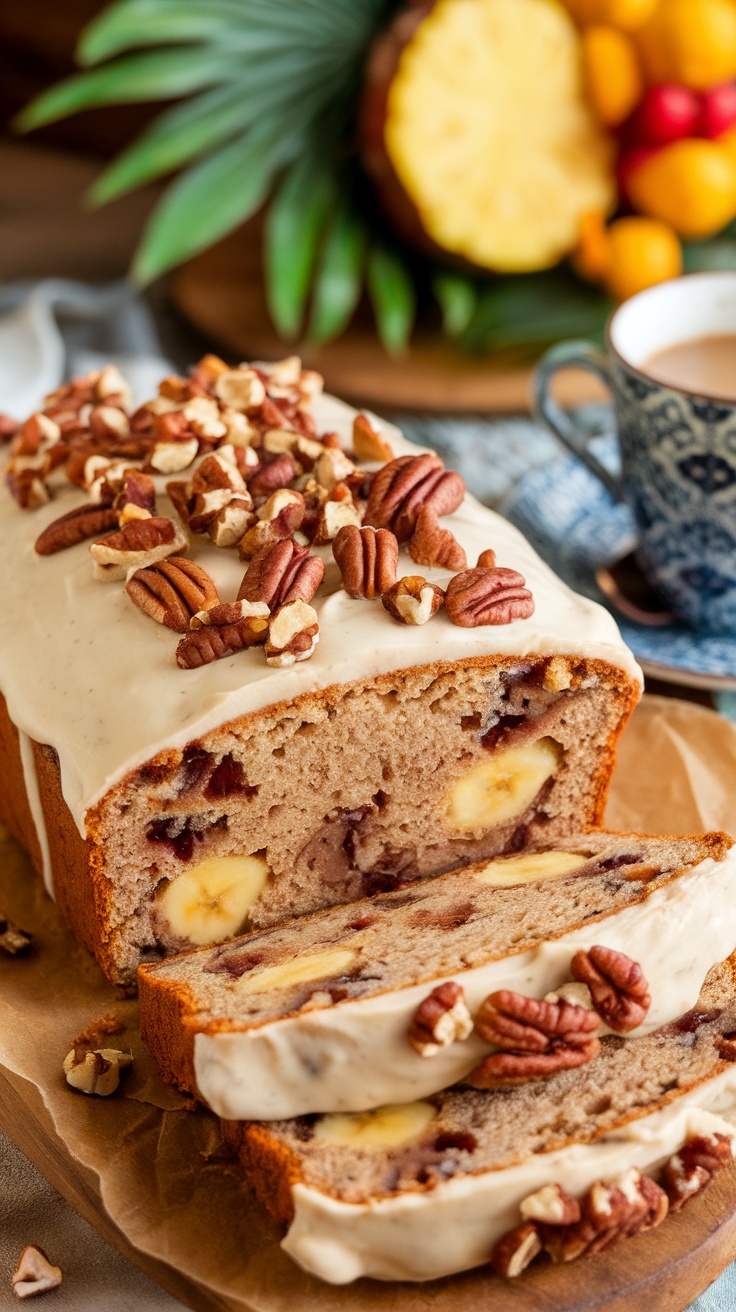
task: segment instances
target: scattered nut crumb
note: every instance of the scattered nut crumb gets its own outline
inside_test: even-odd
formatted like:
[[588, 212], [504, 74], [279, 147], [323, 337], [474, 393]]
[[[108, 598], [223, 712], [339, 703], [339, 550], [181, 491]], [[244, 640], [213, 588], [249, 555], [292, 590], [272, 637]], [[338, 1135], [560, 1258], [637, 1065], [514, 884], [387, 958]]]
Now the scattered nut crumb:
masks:
[[10, 956], [23, 955], [30, 947], [32, 940], [32, 936], [8, 919], [0, 917], [0, 949]]
[[12, 1277], [12, 1287], [16, 1298], [23, 1299], [47, 1292], [57, 1287], [62, 1281], [61, 1269], [52, 1265], [44, 1252], [36, 1246], [28, 1245], [21, 1254], [17, 1268]]
[[63, 1068], [67, 1082], [72, 1087], [86, 1094], [101, 1096], [110, 1096], [119, 1086], [121, 1071], [132, 1064], [132, 1054], [106, 1048], [87, 1052], [79, 1060], [73, 1048], [64, 1059]]

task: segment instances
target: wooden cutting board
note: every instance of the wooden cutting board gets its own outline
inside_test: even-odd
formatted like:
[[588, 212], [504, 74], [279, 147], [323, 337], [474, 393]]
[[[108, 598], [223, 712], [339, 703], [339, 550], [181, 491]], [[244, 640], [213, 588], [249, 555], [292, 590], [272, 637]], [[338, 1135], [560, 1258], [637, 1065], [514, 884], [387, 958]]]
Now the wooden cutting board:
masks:
[[[297, 350], [308, 366], [324, 374], [328, 390], [355, 404], [387, 411], [429, 411], [459, 414], [511, 413], [529, 411], [532, 368], [515, 363], [511, 351], [487, 356], [468, 355], [452, 347], [437, 330], [419, 326], [411, 350], [395, 358], [388, 355], [377, 340], [369, 312], [359, 310], [345, 335], [323, 347], [281, 342], [270, 321], [264, 296], [260, 229], [258, 221], [248, 224], [186, 265], [174, 277], [172, 287], [174, 302], [210, 345], [216, 342], [227, 356], [242, 359], [274, 359]], [[590, 374], [569, 370], [560, 376], [556, 394], [564, 406], [605, 399], [606, 392]]]

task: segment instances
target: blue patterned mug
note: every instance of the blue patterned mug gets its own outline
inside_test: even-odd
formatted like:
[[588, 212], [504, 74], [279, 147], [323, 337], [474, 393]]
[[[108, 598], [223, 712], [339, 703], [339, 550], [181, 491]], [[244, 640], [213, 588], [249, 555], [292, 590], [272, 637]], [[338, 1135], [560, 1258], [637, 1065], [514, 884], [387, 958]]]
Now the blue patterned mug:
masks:
[[[704, 634], [736, 634], [736, 401], [716, 399], [656, 381], [645, 372], [650, 357], [674, 345], [710, 336], [736, 333], [736, 272], [694, 274], [657, 285], [633, 297], [614, 312], [607, 329], [607, 354], [583, 342], [562, 343], [545, 353], [534, 375], [535, 414], [605, 485], [617, 500], [626, 500], [633, 512], [638, 532], [637, 559], [645, 574], [679, 617]], [[550, 390], [556, 371], [573, 366], [590, 370], [611, 389], [621, 455], [620, 479], [603, 467], [589, 447], [589, 436], [555, 403]]]

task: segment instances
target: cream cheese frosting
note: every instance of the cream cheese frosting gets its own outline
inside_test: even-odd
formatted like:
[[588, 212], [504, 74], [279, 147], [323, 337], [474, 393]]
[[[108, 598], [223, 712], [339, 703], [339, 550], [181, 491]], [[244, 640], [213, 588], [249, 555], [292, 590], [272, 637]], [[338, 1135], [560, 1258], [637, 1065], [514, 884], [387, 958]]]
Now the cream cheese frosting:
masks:
[[[417, 1054], [406, 1038], [413, 1012], [433, 986], [426, 982], [363, 999], [351, 1000], [239, 1031], [196, 1034], [194, 1042], [194, 1069], [198, 1091], [214, 1112], [226, 1119], [279, 1120], [313, 1112], [361, 1111], [383, 1105], [420, 1099], [464, 1079], [490, 1049], [476, 1036], [447, 1046], [428, 1059]], [[707, 972], [732, 951], [736, 938], [736, 846], [720, 861], [707, 859], [655, 891], [645, 900], [531, 950], [449, 976], [462, 985], [471, 1014], [489, 993], [502, 987], [539, 998], [570, 980], [570, 962], [574, 952], [597, 944], [623, 951], [641, 965], [653, 998], [645, 1023], [630, 1033], [634, 1037], [651, 1032], [689, 1010], [696, 1002]]]
[[[565, 587], [514, 527], [467, 495], [462, 506], [445, 521], [465, 548], [471, 566], [481, 551], [492, 546], [500, 563], [522, 572], [535, 598], [533, 618], [497, 627], [462, 628], [452, 625], [443, 612], [422, 628], [396, 624], [380, 606], [351, 598], [344, 590], [329, 548], [320, 549], [327, 564], [325, 580], [313, 603], [320, 619], [320, 641], [313, 659], [282, 669], [267, 666], [259, 650], [245, 651], [196, 670], [181, 670], [174, 661], [175, 635], [153, 622], [130, 602], [120, 585], [95, 580], [86, 543], [46, 558], [36, 555], [33, 544], [42, 530], [61, 514], [85, 502], [85, 496], [57, 475], [57, 493], [50, 503], [33, 512], [21, 511], [4, 488], [0, 540], [6, 611], [15, 621], [5, 627], [0, 653], [0, 683], [12, 720], [29, 738], [53, 746], [59, 755], [63, 795], [83, 836], [86, 811], [130, 771], [164, 749], [179, 748], [228, 721], [285, 699], [328, 686], [441, 659], [446, 661], [484, 655], [571, 654], [606, 660], [640, 680], [640, 673], [609, 612]], [[234, 599], [245, 568], [234, 551], [217, 550], [203, 538], [193, 537], [190, 555], [212, 574], [223, 600]], [[355, 410], [334, 398], [323, 395], [313, 405], [319, 431], [336, 431], [349, 448]], [[383, 426], [396, 454], [419, 452], [390, 425]], [[446, 570], [424, 570], [429, 580], [444, 586], [450, 577]], [[402, 556], [399, 572], [414, 573], [414, 563]], [[160, 513], [171, 513], [167, 498], [160, 497]]]
[[720, 1133], [733, 1134], [736, 1117], [736, 1066], [729, 1069], [660, 1110], [633, 1120], [591, 1144], [574, 1144], [552, 1152], [536, 1154], [508, 1168], [459, 1176], [438, 1183], [431, 1191], [410, 1193], [350, 1205], [299, 1182], [292, 1186], [294, 1218], [281, 1246], [302, 1268], [333, 1284], [344, 1284], [365, 1275], [383, 1280], [431, 1280], [487, 1263], [496, 1240], [520, 1222], [519, 1205], [525, 1197], [547, 1184], [556, 1183], [576, 1197], [596, 1182], [633, 1167], [652, 1175], [692, 1135]]

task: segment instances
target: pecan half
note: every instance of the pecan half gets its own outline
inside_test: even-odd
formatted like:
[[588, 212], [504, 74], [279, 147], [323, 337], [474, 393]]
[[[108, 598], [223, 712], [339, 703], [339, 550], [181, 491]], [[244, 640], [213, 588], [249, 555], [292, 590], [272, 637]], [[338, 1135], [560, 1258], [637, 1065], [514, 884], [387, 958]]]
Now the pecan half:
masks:
[[393, 459], [393, 449], [389, 443], [384, 437], [379, 423], [366, 413], [362, 412], [355, 416], [353, 423], [353, 451], [357, 458], [364, 461], [381, 461], [386, 462]]
[[384, 607], [392, 617], [402, 623], [412, 625], [423, 625], [442, 607], [445, 595], [441, 588], [428, 582], [422, 576], [405, 576], [397, 582], [382, 595], [381, 600]]
[[321, 583], [324, 573], [324, 564], [320, 557], [310, 554], [308, 547], [297, 545], [291, 538], [273, 544], [260, 551], [251, 561], [241, 583], [237, 599], [264, 602], [271, 609], [295, 600], [310, 603]]
[[131, 521], [120, 531], [92, 544], [89, 549], [94, 561], [95, 575], [98, 579], [119, 581], [126, 578], [129, 570], [142, 568], [173, 555], [178, 555], [189, 548], [187, 538], [170, 519], [159, 517]]
[[473, 1022], [466, 1004], [462, 987], [454, 981], [448, 981], [434, 988], [431, 992], [419, 1005], [415, 1012], [408, 1031], [408, 1041], [422, 1057], [432, 1057], [443, 1047], [455, 1042], [465, 1040], [473, 1031]]
[[706, 1136], [700, 1135], [692, 1136], [685, 1142], [679, 1152], [671, 1157], [665, 1164], [662, 1171], [662, 1183], [669, 1200], [670, 1211], [676, 1212], [707, 1185], [715, 1174], [732, 1160], [733, 1145], [730, 1137], [719, 1132]]
[[543, 1246], [556, 1264], [573, 1260], [583, 1255], [602, 1251], [619, 1238], [628, 1237], [656, 1227], [665, 1219], [669, 1209], [667, 1195], [654, 1180], [641, 1174], [636, 1168], [631, 1168], [612, 1179], [595, 1182], [580, 1201], [580, 1221], [568, 1226], [538, 1226]]
[[272, 615], [268, 630], [265, 652], [267, 664], [278, 667], [288, 666], [309, 659], [313, 654], [319, 639], [318, 616], [312, 607], [300, 600], [295, 600], [279, 607]]
[[0, 916], [0, 950], [11, 956], [23, 955], [29, 948], [32, 942], [32, 936], [8, 919]]
[[528, 618], [534, 613], [534, 601], [522, 575], [512, 569], [476, 567], [456, 575], [448, 584], [446, 602], [448, 616], [455, 625], [466, 627], [507, 624], [515, 620]]
[[377, 528], [391, 528], [399, 542], [407, 541], [412, 535], [418, 514], [422, 506], [430, 506], [438, 516], [451, 513], [461, 504], [465, 491], [465, 484], [460, 475], [445, 470], [440, 457], [428, 453], [417, 456], [405, 456], [392, 460], [377, 472], [372, 484], [363, 522]]
[[179, 633], [188, 633], [193, 615], [219, 604], [219, 596], [214, 582], [201, 566], [183, 557], [173, 556], [132, 573], [125, 585], [125, 590], [132, 601], [153, 620]]
[[639, 965], [623, 953], [611, 948], [595, 945], [587, 951], [580, 950], [572, 957], [571, 970], [574, 979], [589, 988], [594, 1008], [608, 1027], [618, 1033], [625, 1033], [638, 1027], [644, 1020], [651, 1004], [651, 997], [646, 979]]
[[76, 545], [88, 538], [98, 536], [108, 530], [112, 531], [118, 527], [118, 512], [112, 507], [90, 503], [81, 506], [61, 516], [46, 527], [35, 542], [35, 550], [39, 555], [47, 556]]
[[542, 1245], [536, 1225], [532, 1222], [523, 1222], [501, 1238], [493, 1248], [490, 1261], [494, 1272], [502, 1278], [512, 1279], [520, 1276], [542, 1250]]
[[34, 1245], [24, 1247], [20, 1257], [17, 1268], [12, 1277], [12, 1286], [15, 1296], [21, 1300], [47, 1292], [59, 1286], [62, 1280], [62, 1273], [60, 1268], [51, 1264], [45, 1252]]
[[344, 587], [351, 597], [372, 599], [385, 593], [395, 585], [398, 565], [399, 547], [396, 537], [390, 530], [348, 525], [340, 530], [333, 543], [332, 552], [340, 570]]
[[415, 563], [425, 566], [431, 566], [456, 571], [464, 570], [467, 563], [466, 553], [452, 533], [441, 526], [435, 511], [429, 506], [423, 506], [418, 513], [413, 534], [409, 542], [409, 552]]
[[220, 604], [207, 611], [203, 611], [192, 617], [191, 623], [193, 631], [182, 638], [177, 647], [176, 656], [177, 664], [182, 668], [194, 669], [231, 655], [236, 652], [264, 642], [267, 635], [269, 620], [269, 609], [264, 603], [240, 601], [235, 603]]
[[600, 1045], [594, 1032], [599, 1022], [596, 1013], [560, 1000], [556, 1002], [533, 999], [509, 990], [499, 990], [485, 999], [475, 1017], [475, 1030], [481, 1038], [501, 1049], [487, 1057], [468, 1077], [468, 1083], [478, 1088], [508, 1087], [546, 1077], [558, 1071], [587, 1063], [597, 1055]]

